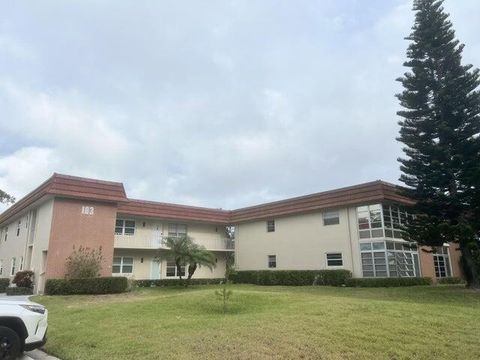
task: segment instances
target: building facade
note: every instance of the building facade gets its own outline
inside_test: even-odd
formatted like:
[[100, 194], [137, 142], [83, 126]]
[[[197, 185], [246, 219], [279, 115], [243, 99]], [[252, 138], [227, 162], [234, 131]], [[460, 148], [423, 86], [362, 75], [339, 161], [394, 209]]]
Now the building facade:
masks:
[[[379, 181], [230, 211], [140, 200], [128, 199], [122, 183], [103, 181], [56, 174], [0, 215], [0, 277], [12, 277], [20, 270], [33, 270], [35, 274], [35, 292], [42, 292], [47, 278], [62, 278], [65, 274], [65, 261], [70, 254], [81, 246], [93, 249], [101, 248], [103, 257], [101, 276], [125, 276], [137, 279], [154, 279], [177, 278], [179, 275], [165, 245], [166, 236], [188, 236], [214, 253], [216, 262], [215, 269], [199, 268], [193, 276], [199, 278], [216, 278], [224, 276], [227, 260], [234, 252], [236, 270], [289, 270], [348, 269], [357, 277], [399, 277], [428, 276], [435, 279], [461, 275], [459, 264], [459, 252], [454, 244], [448, 244], [432, 253], [430, 249], [420, 249], [402, 239], [401, 224], [409, 217], [403, 208], [413, 203], [399, 194], [396, 186]], [[235, 227], [235, 241], [231, 240], [225, 233], [228, 226]]]

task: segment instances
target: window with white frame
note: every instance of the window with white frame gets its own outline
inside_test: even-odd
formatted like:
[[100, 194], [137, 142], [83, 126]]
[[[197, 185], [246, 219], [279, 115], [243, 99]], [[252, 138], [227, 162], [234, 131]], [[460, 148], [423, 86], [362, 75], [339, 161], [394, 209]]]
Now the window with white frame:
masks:
[[0, 275], [3, 275], [3, 261], [4, 260], [0, 259]]
[[276, 268], [277, 264], [276, 257], [276, 255], [268, 255], [268, 268]]
[[402, 210], [400, 206], [381, 204], [373, 204], [375, 205], [361, 206], [357, 208], [357, 215], [360, 239], [379, 238], [383, 237], [401, 239], [403, 238], [403, 227], [411, 216], [407, 212]]
[[8, 226], [5, 227], [4, 241], [6, 242], [8, 237]]
[[168, 236], [171, 237], [179, 237], [177, 238], [185, 237], [187, 234], [187, 225], [185, 224], [181, 224], [171, 223], [169, 224], [168, 225]]
[[266, 224], [267, 228], [267, 232], [275, 232], [275, 220], [271, 219], [272, 220], [267, 220]]
[[17, 226], [17, 233], [16, 231], [17, 238], [20, 234], [21, 220], [19, 220]]
[[113, 260], [112, 269], [112, 273], [117, 274], [131, 274], [133, 271], [133, 257], [114, 257]]
[[385, 237], [393, 238], [402, 239], [403, 226], [406, 225], [409, 216], [407, 212], [402, 210], [399, 206], [385, 205], [385, 203], [382, 207], [383, 213], [383, 217], [385, 232]]
[[339, 224], [339, 212], [337, 211], [329, 211], [323, 213], [323, 225], [326, 226], [331, 225], [335, 225]]
[[450, 260], [449, 258], [448, 247], [439, 247], [435, 248], [435, 252], [433, 255], [435, 274], [436, 278], [440, 278], [451, 277], [450, 264]]
[[11, 270], [10, 275], [13, 276], [15, 275], [16, 269], [16, 259], [14, 256], [11, 260]]
[[166, 276], [168, 277], [172, 277], [185, 276], [186, 270], [186, 265], [182, 265], [180, 268], [180, 273], [178, 270], [174, 259], [169, 259], [167, 260], [166, 271]]
[[378, 204], [374, 204], [376, 205], [361, 206], [357, 208], [357, 214], [359, 230], [359, 235], [360, 239], [373, 238], [378, 238], [384, 236], [383, 230], [382, 217], [382, 207]]
[[19, 271], [22, 271], [23, 270], [24, 262], [23, 256], [20, 257], [19, 267]]
[[135, 220], [119, 219], [116, 220], [115, 229], [115, 234], [118, 235], [134, 235], [135, 231]]
[[411, 277], [420, 276], [418, 253], [416, 245], [404, 242], [386, 241], [375, 241], [373, 242], [365, 242], [360, 244], [362, 267], [364, 277]]
[[326, 254], [327, 266], [330, 267], [338, 267], [343, 266], [343, 262], [342, 253], [328, 253]]

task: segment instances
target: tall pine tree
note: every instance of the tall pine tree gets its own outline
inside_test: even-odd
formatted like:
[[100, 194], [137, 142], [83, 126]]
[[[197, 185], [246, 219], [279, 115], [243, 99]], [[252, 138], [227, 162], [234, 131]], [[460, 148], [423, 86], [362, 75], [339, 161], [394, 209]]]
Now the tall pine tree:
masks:
[[403, 149], [406, 156], [400, 159], [402, 175], [400, 179], [406, 186], [406, 194], [417, 201], [413, 211], [416, 215], [406, 229], [408, 239], [420, 244], [434, 247], [441, 246], [446, 242], [458, 243], [451, 251], [461, 250], [465, 276], [470, 287], [480, 287], [478, 257], [480, 226], [480, 115], [479, 70], [469, 65], [462, 65], [462, 53], [464, 46], [457, 41], [448, 15], [442, 7], [443, 0], [414, 0], [415, 20], [411, 35], [406, 38], [410, 43], [407, 52], [407, 61], [403, 64], [410, 69], [399, 80], [405, 89], [397, 96], [403, 109], [397, 113], [402, 118], [399, 140], [405, 145]]

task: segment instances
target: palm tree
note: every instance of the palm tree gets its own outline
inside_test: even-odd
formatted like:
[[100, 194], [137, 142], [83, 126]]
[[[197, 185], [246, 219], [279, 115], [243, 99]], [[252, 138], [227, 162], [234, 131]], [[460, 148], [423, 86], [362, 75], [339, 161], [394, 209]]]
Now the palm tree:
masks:
[[182, 268], [188, 264], [188, 273], [187, 280], [185, 283], [186, 287], [198, 267], [205, 266], [212, 270], [216, 263], [214, 255], [203, 246], [196, 244], [189, 236], [183, 236], [181, 237], [167, 237], [165, 243], [168, 250], [174, 259], [179, 277], [182, 281]]

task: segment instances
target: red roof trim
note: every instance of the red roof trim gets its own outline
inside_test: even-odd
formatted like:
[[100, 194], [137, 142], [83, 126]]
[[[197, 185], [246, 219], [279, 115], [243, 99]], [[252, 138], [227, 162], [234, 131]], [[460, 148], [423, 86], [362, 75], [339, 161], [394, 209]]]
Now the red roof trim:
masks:
[[304, 213], [324, 209], [357, 205], [375, 202], [392, 201], [407, 205], [412, 205], [413, 201], [401, 195], [398, 186], [378, 180], [376, 181], [308, 195], [237, 209], [232, 211], [202, 207], [134, 199], [128, 199], [122, 183], [84, 178], [58, 174], [55, 174], [0, 215], [0, 224], [5, 222], [16, 214], [46, 195], [118, 203], [118, 213], [126, 215], [203, 222], [221, 224], [231, 224], [264, 219], [273, 217]]

